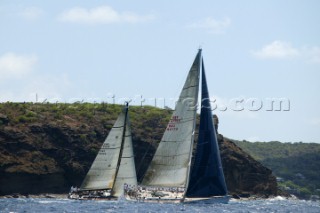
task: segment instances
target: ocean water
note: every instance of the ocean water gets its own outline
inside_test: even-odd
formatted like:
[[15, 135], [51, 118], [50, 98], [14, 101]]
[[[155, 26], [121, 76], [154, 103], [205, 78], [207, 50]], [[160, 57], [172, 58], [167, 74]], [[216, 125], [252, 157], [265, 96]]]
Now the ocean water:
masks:
[[150, 203], [142, 203], [122, 201], [83, 201], [63, 199], [26, 198], [7, 199], [0, 199], [0, 213], [19, 212], [96, 212], [115, 212], [119, 213], [124, 212], [169, 212], [167, 213], [178, 212], [185, 213], [190, 212], [194, 213], [198, 212], [202, 213], [213, 212], [237, 212], [241, 213], [250, 212], [258, 212], [256, 213], [265, 212], [269, 213], [276, 212], [295, 212], [299, 213], [301, 212], [320, 213], [320, 201], [288, 200], [281, 198], [262, 200], [250, 200], [246, 201], [232, 200], [227, 204], [195, 204], [197, 203], [189, 204], [172, 204]]

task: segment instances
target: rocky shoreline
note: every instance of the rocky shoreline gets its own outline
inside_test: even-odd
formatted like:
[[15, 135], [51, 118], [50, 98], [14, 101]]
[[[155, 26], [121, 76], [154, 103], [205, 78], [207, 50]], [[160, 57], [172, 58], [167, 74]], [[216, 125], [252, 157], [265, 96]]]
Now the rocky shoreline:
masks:
[[[44, 104], [40, 105], [17, 103], [0, 104], [1, 112], [0, 121], [0, 196], [12, 196], [37, 194], [47, 196], [54, 194], [65, 194], [69, 192], [71, 186], [80, 186], [83, 179], [96, 155], [98, 150], [108, 133], [122, 106], [108, 106], [100, 104], [61, 104], [61, 106], [54, 104]], [[271, 170], [265, 167], [245, 152], [229, 139], [219, 134], [218, 139], [224, 172], [228, 190], [231, 195], [257, 195], [263, 197], [277, 196], [279, 194], [276, 179]], [[170, 109], [161, 109], [150, 107], [130, 107], [132, 132], [136, 168], [138, 181], [142, 179], [156, 149], [172, 113]]]

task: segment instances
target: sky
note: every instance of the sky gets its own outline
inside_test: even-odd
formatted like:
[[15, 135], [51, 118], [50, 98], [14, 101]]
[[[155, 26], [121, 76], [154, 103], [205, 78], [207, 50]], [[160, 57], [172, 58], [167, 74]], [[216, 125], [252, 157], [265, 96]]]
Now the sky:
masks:
[[291, 0], [255, 0], [232, 1], [200, 0], [196, 1], [178, 0], [149, 1], [145, 0], [101, 1], [97, 0], [85, 1], [0, 0], [0, 102], [66, 102], [71, 103], [79, 101], [90, 102], [103, 102], [123, 104], [124, 100], [131, 100], [131, 105], [155, 105], [162, 108], [166, 106], [173, 108], [198, 49], [202, 50], [213, 111], [219, 118], [219, 132], [228, 138], [253, 141], [310, 142], [320, 143], [320, 12], [320, 2], [316, 0], [303, 1]]

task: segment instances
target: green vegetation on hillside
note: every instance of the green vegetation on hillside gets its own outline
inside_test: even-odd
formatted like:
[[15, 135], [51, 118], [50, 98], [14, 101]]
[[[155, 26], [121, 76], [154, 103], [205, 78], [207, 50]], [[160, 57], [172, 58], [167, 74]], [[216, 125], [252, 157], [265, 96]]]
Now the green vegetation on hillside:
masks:
[[[0, 195], [14, 192], [25, 193], [40, 193], [49, 192], [60, 193], [69, 190], [71, 184], [80, 185], [86, 172], [89, 168], [98, 151], [113, 125], [124, 105], [101, 103], [19, 103], [6, 102], [0, 104], [0, 181], [5, 183], [0, 189]], [[134, 146], [138, 177], [141, 178], [148, 165], [146, 162], [151, 159], [157, 144], [160, 140], [172, 113], [172, 109], [162, 109], [149, 106], [129, 106], [129, 110]], [[39, 180], [36, 187], [31, 183], [35, 180]], [[20, 178], [18, 182], [16, 178]]]
[[[57, 123], [61, 125], [65, 123], [72, 123], [76, 124], [83, 123], [84, 126], [94, 122], [102, 124], [103, 127], [110, 130], [112, 126], [123, 106], [121, 105], [102, 103], [82, 103], [78, 102], [74, 103], [19, 103], [7, 102], [0, 104], [0, 128], [2, 128], [6, 125], [11, 126], [17, 125], [18, 126], [27, 126], [27, 125], [45, 121]], [[156, 138], [162, 137], [157, 134], [163, 133], [163, 130], [170, 118], [172, 111], [171, 109], [162, 109], [149, 106], [129, 106], [129, 110], [130, 120], [137, 136], [146, 135], [145, 132], [154, 132], [158, 137]], [[152, 138], [144, 138], [151, 143]]]
[[[79, 134], [79, 139], [84, 143], [91, 143], [95, 137], [96, 132], [107, 131], [105, 134], [97, 136], [104, 138], [112, 127], [120, 112], [124, 105], [101, 103], [82, 103], [78, 102], [74, 103], [19, 103], [7, 102], [0, 104], [0, 132], [4, 127], [7, 130], [18, 130], [27, 129], [31, 126], [46, 123], [58, 127], [63, 126], [67, 126], [75, 128], [81, 128], [84, 132]], [[170, 118], [172, 111], [171, 109], [162, 109], [149, 106], [129, 106], [129, 113], [133, 131], [133, 137], [138, 138], [144, 138], [145, 142], [153, 143], [159, 141], [166, 125]], [[85, 132], [89, 129], [96, 129], [89, 133]], [[149, 133], [153, 131], [153, 135]]]
[[[0, 103], [0, 182], [4, 183], [0, 189], [0, 196], [15, 193], [27, 194], [50, 193], [64, 193], [68, 191], [71, 185], [80, 185], [98, 151], [113, 125], [123, 106], [104, 103], [7, 103]], [[276, 178], [272, 175], [271, 171], [251, 158], [232, 142], [219, 135], [218, 140], [227, 184], [230, 194], [256, 195], [266, 197], [278, 194]], [[132, 132], [134, 154], [138, 181], [141, 181], [150, 162], [172, 114], [172, 109], [162, 109], [149, 106], [130, 106], [129, 109]]]
[[274, 141], [272, 142], [256, 142], [254, 143], [246, 141], [238, 141], [234, 140], [234, 142], [246, 152], [266, 166], [269, 167], [278, 178], [279, 182], [278, 183], [281, 188], [287, 191], [303, 198], [308, 198], [312, 195], [320, 195], [320, 178], [319, 174], [320, 168], [320, 144], [312, 143], [283, 143]]

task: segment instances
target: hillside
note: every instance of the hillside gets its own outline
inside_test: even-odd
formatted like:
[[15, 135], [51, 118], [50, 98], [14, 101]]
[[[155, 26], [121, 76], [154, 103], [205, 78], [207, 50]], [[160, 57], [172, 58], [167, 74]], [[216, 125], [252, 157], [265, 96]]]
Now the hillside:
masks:
[[320, 196], [320, 178], [319, 174], [320, 168], [320, 144], [312, 143], [291, 143], [269, 142], [268, 143], [262, 142], [257, 142], [253, 143], [245, 141], [237, 141], [233, 140], [235, 143], [264, 165], [271, 169], [278, 178], [280, 187], [302, 198], [309, 198], [311, 194]]
[[[11, 103], [0, 103], [0, 195], [16, 193], [25, 194], [52, 193], [67, 193], [72, 185], [80, 185], [99, 149], [121, 110], [121, 106], [105, 104], [79, 103], [69, 104], [59, 103], [53, 104]], [[230, 194], [270, 196], [278, 193], [276, 180], [271, 171], [239, 148], [231, 141], [219, 135], [219, 141], [226, 180]], [[151, 107], [144, 107], [130, 106], [130, 113], [136, 168], [140, 182], [150, 162], [165, 129], [172, 112], [170, 109], [162, 109]]]

